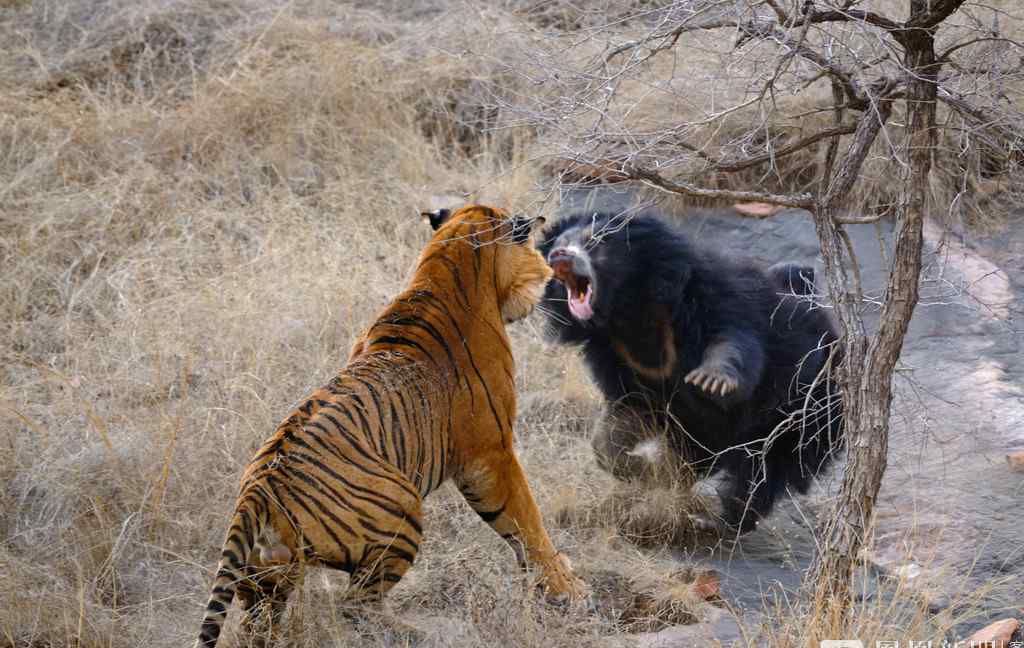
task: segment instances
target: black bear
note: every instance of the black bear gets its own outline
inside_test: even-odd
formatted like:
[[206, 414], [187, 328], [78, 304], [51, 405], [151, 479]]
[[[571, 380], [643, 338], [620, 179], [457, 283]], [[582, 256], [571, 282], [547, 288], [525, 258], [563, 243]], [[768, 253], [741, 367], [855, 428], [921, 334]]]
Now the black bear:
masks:
[[691, 244], [681, 233], [654, 216], [587, 215], [565, 217], [546, 231], [540, 248], [555, 273], [541, 302], [553, 335], [561, 343], [581, 346], [585, 363], [606, 400], [605, 414], [595, 429], [593, 445], [600, 466], [622, 479], [641, 478], [655, 461], [652, 440], [663, 443], [671, 459], [680, 459], [699, 477], [723, 471], [723, 522], [744, 534], [771, 512], [777, 498], [791, 489], [803, 493], [840, 447], [842, 401], [831, 368], [838, 366], [837, 330], [829, 315], [812, 301], [814, 269], [788, 262], [765, 268], [733, 256], [726, 257]]

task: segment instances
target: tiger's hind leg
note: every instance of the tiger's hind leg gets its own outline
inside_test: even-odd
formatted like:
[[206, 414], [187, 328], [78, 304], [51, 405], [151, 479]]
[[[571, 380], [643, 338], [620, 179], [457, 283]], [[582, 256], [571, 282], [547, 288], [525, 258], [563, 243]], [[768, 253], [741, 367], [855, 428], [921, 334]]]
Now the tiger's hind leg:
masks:
[[245, 613], [241, 626], [242, 635], [250, 638], [252, 647], [262, 648], [274, 642], [279, 633], [290, 593], [301, 581], [301, 567], [295, 563], [290, 565], [248, 567], [248, 579], [239, 583], [236, 594]]
[[347, 616], [358, 619], [371, 609], [380, 607], [386, 594], [398, 583], [414, 562], [422, 537], [422, 499], [413, 486], [405, 477], [395, 471], [394, 476], [395, 483], [388, 484], [389, 488], [376, 491], [393, 505], [386, 507], [368, 507], [367, 514], [371, 511], [380, 515], [358, 520], [358, 524], [365, 529], [366, 542], [353, 560], [349, 588], [344, 597], [344, 612]]

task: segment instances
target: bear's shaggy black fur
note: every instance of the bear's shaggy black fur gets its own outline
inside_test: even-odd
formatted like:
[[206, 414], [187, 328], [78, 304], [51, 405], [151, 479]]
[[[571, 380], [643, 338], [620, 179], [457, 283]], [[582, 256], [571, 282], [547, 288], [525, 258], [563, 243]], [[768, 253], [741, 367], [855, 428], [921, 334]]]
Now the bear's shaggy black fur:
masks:
[[812, 304], [813, 268], [785, 262], [767, 269], [733, 256], [726, 257], [698, 247], [660, 219], [651, 216], [623, 217], [600, 214], [564, 218], [549, 228], [540, 247], [555, 272], [541, 304], [558, 342], [582, 346], [584, 361], [607, 402], [605, 418], [597, 428], [593, 444], [601, 465], [623, 479], [638, 477], [652, 462], [639, 445], [656, 430], [668, 430], [666, 443], [671, 455], [684, 459], [699, 476], [724, 471], [727, 476], [722, 494], [724, 522], [742, 532], [751, 531], [786, 491], [806, 492], [814, 476], [828, 464], [840, 441], [842, 402], [828, 367], [837, 365], [836, 328], [827, 313]]

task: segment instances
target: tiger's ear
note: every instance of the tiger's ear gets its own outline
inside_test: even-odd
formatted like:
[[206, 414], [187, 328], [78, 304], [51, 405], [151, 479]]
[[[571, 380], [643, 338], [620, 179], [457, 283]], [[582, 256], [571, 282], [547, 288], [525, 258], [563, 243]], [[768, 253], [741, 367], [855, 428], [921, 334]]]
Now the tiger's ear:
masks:
[[421, 212], [421, 215], [425, 223], [429, 223], [433, 230], [437, 230], [448, 221], [451, 215], [451, 211], [447, 209], [440, 209], [434, 212]]
[[513, 220], [513, 241], [517, 244], [522, 244], [539, 233], [546, 221], [544, 217], [537, 217], [533, 218], [525, 217], [515, 217]]

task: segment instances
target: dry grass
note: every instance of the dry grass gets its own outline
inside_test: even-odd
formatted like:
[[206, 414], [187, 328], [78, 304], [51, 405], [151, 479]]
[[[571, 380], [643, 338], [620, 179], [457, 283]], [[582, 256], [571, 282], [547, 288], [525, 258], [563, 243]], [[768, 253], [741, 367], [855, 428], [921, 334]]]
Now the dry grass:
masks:
[[[469, 199], [522, 207], [538, 170], [524, 157], [530, 139], [518, 131], [482, 132], [491, 116], [472, 100], [477, 89], [498, 80], [514, 93], [523, 90], [485, 60], [453, 59], [434, 47], [441, 41], [450, 52], [496, 37], [502, 14], [484, 10], [465, 21], [428, 7], [414, 20], [313, 1], [302, 7], [252, 0], [240, 3], [160, 0], [0, 3], [0, 308], [0, 539], [0, 646], [181, 646], [194, 637], [241, 469], [292, 403], [338, 370], [351, 340], [400, 286], [427, 234], [416, 216], [420, 209]], [[578, 646], [606, 644], [619, 632], [699, 619], [708, 605], [686, 588], [691, 575], [665, 552], [642, 551], [614, 531], [639, 519], [617, 514], [557, 525], [556, 509], [598, 510], [614, 486], [592, 463], [586, 434], [598, 402], [574, 358], [541, 343], [537, 321], [514, 330], [522, 397], [520, 451], [556, 542], [603, 591], [599, 613], [551, 611], [536, 599], [503, 543], [447, 488], [428, 500], [427, 539], [416, 566], [392, 597], [394, 610], [429, 630], [426, 645]], [[294, 607], [288, 634], [294, 645], [395, 645], [401, 641], [384, 628], [359, 634], [336, 616], [343, 577], [311, 577]], [[658, 539], [673, 539], [678, 529], [670, 524]]]

